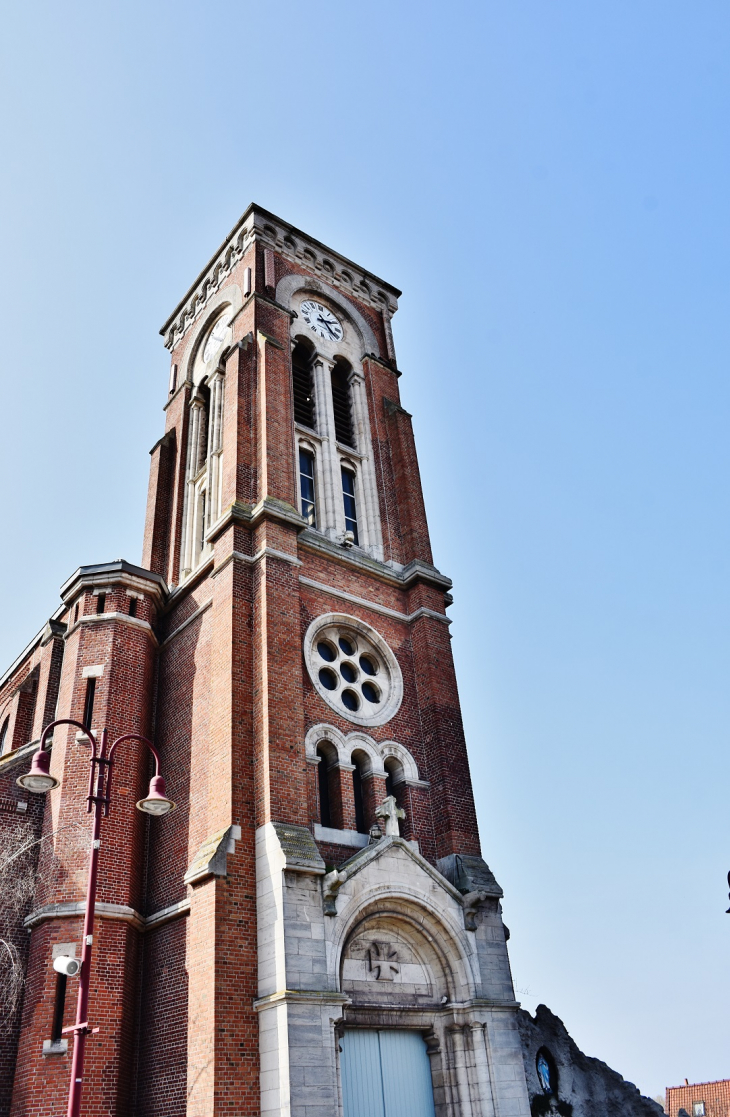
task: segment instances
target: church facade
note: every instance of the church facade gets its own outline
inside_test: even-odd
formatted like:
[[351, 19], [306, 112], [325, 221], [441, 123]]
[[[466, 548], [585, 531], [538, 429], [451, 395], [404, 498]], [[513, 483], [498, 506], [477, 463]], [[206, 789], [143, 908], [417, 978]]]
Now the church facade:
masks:
[[31, 884], [4, 921], [4, 934], [24, 982], [8, 1013], [0, 1067], [0, 1115], [55, 1117], [66, 1105], [77, 979], [58, 974], [54, 959], [80, 956], [89, 838], [86, 735], [64, 725], [53, 731], [51, 768], [60, 785], [43, 798], [18, 787], [46, 724], [72, 718], [93, 733], [140, 734], [155, 742], [176, 810], [160, 819], [136, 811], [149, 779], [149, 753], [133, 741], [115, 759], [110, 812], [103, 826], [89, 1021], [82, 1113], [166, 1117], [528, 1117], [529, 1112], [654, 1114], [656, 1107], [606, 1067], [617, 1102], [597, 1102], [593, 1072], [554, 1016], [528, 1018], [515, 999], [497, 881], [482, 857], [449, 637], [450, 581], [433, 563], [410, 416], [401, 405], [391, 323], [400, 291], [280, 219], [252, 204], [160, 331], [171, 357], [164, 435], [153, 449], [142, 561], [81, 566], [61, 588], [62, 606], [0, 681], [0, 830]]

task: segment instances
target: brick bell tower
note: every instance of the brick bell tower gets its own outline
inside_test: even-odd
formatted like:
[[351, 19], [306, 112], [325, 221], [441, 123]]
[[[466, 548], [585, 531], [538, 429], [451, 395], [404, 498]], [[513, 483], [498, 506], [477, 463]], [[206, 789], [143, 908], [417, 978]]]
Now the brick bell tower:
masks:
[[[63, 644], [56, 716], [82, 717], [92, 678], [93, 725], [154, 736], [177, 810], [164, 819], [143, 819], [133, 808], [148, 772], [144, 753], [128, 752], [104, 835], [90, 1023], [102, 1030], [88, 1042], [84, 1113], [172, 1117], [430, 1117], [528, 1117], [529, 1105], [497, 883], [481, 855], [446, 614], [451, 583], [433, 564], [410, 416], [402, 407], [391, 325], [399, 291], [258, 206], [251, 205], [160, 331], [172, 357], [165, 433], [153, 449], [142, 568], [121, 562], [81, 568], [65, 586], [52, 641], [38, 646], [39, 661]], [[69, 735], [57, 731], [51, 760], [62, 786], [47, 796], [45, 831], [58, 830], [44, 888], [30, 917], [30, 962], [12, 1113], [54, 1116], [64, 1110], [69, 1054], [49, 1043], [54, 1004], [53, 948], [79, 940], [86, 859], [73, 827], [85, 817], [85, 761]]]

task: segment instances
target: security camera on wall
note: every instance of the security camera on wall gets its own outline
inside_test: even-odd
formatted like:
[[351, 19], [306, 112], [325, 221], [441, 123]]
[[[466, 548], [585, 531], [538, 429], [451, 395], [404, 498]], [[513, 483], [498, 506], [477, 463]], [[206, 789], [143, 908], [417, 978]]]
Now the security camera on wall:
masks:
[[53, 962], [53, 967], [56, 972], [68, 976], [77, 976], [81, 967], [81, 963], [79, 959], [72, 957], [62, 955], [55, 958]]

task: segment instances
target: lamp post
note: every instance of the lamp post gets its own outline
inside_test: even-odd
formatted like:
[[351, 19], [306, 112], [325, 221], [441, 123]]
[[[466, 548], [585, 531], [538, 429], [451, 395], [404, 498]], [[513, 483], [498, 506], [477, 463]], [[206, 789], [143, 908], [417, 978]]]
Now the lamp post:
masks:
[[101, 820], [109, 814], [111, 780], [114, 752], [120, 744], [134, 740], [144, 743], [155, 757], [155, 772], [150, 781], [148, 795], [135, 804], [140, 811], [157, 816], [168, 814], [176, 805], [167, 798], [164, 778], [160, 774], [160, 754], [149, 740], [137, 734], [126, 734], [119, 737], [107, 748], [107, 730], [103, 729], [99, 745], [89, 729], [71, 719], [60, 719], [48, 725], [43, 731], [39, 750], [34, 754], [30, 770], [16, 782], [30, 792], [43, 793], [59, 786], [60, 781], [50, 774], [50, 753], [45, 749], [49, 733], [57, 726], [64, 724], [77, 727], [84, 735], [91, 749], [87, 807], [87, 813], [93, 813], [93, 821], [77, 1005], [76, 1023], [64, 1032], [74, 1032], [74, 1041], [67, 1117], [79, 1117], [81, 1101], [86, 1036], [93, 1031], [88, 1024], [88, 1009], [91, 962], [100, 841]]

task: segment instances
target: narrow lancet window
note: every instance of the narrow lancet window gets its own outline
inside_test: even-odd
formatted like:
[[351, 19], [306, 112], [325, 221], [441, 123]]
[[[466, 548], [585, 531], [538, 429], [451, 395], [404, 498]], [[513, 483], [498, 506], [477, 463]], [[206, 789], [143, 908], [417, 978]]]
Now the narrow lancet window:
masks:
[[339, 443], [355, 448], [352, 418], [351, 397], [349, 378], [349, 365], [338, 359], [333, 366], [331, 375], [332, 397], [336, 438]]
[[301, 341], [295, 345], [292, 355], [292, 380], [295, 422], [312, 429], [315, 427], [315, 412], [311, 352]]
[[341, 469], [343, 500], [345, 519], [345, 530], [352, 533], [354, 544], [359, 545], [356, 502], [355, 493], [355, 475], [351, 470], [343, 466]]
[[307, 522], [309, 526], [316, 527], [316, 508], [314, 466], [314, 454], [304, 449], [299, 449], [300, 491], [302, 516]]

